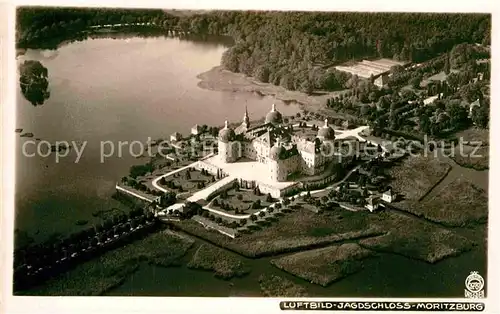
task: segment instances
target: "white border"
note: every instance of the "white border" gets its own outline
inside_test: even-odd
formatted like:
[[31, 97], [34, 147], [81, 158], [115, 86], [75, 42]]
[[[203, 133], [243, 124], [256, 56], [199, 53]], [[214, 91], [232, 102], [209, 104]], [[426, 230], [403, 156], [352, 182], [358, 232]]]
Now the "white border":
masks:
[[[237, 1], [211, 0], [213, 1], [189, 0], [180, 2], [174, 0], [158, 1], [148, 0], [124, 1], [110, 0], [106, 1], [86, 0], [67, 1], [61, 0], [7, 0], [10, 4], [2, 4], [0, 0], [0, 22], [1, 76], [0, 83], [2, 115], [1, 143], [2, 147], [2, 188], [0, 195], [2, 202], [1, 231], [0, 235], [1, 251], [0, 265], [2, 282], [0, 300], [0, 313], [105, 313], [116, 312], [121, 314], [142, 312], [171, 313], [203, 312], [212, 311], [219, 313], [261, 313], [280, 312], [278, 304], [281, 299], [249, 298], [153, 298], [105, 297], [13, 297], [11, 284], [12, 272], [12, 263], [14, 206], [14, 151], [15, 135], [13, 131], [15, 127], [15, 76], [14, 22], [15, 5], [91, 6], [124, 7], [155, 7], [175, 9], [235, 9], [344, 11], [445, 12], [477, 12], [492, 13], [493, 26], [492, 37], [492, 87], [499, 86], [499, 72], [497, 47], [499, 39], [495, 1], [481, 0], [440, 1], [432, 0], [405, 1], [399, 0], [361, 0], [321, 1], [317, 0], [299, 1], [287, 0], [271, 1], [267, 0]], [[494, 193], [499, 176], [498, 155], [495, 144], [500, 134], [498, 116], [500, 110], [494, 101], [498, 99], [498, 90], [492, 88], [492, 106], [490, 136], [491, 149], [489, 195], [490, 206], [489, 219], [489, 237], [488, 276], [485, 280], [487, 285], [489, 299], [484, 300], [487, 305], [485, 312], [500, 313], [500, 305], [492, 296], [499, 296], [499, 253], [496, 249], [500, 223], [497, 206], [499, 202], [498, 195]], [[375, 299], [379, 301], [417, 301], [410, 299]], [[448, 299], [427, 299], [431, 301], [453, 301]], [[354, 299], [340, 298], [344, 300], [367, 300], [358, 298]]]

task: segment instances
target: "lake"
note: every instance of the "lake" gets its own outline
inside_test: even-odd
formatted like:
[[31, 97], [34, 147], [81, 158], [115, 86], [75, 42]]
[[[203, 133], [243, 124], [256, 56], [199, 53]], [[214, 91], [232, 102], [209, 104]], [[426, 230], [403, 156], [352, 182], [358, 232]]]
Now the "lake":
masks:
[[[100, 161], [101, 141], [110, 141], [117, 146], [119, 141], [136, 141], [145, 142], [149, 139], [168, 138], [175, 130], [187, 135], [194, 124], [223, 125], [225, 120], [241, 121], [246, 105], [251, 119], [261, 118], [269, 111], [275, 99], [247, 93], [237, 93], [210, 91], [199, 88], [197, 75], [220, 64], [221, 55], [227, 47], [227, 39], [190, 40], [168, 37], [151, 37], [117, 36], [120, 38], [98, 38], [67, 44], [56, 50], [29, 50], [23, 55], [18, 57], [18, 63], [28, 60], [39, 60], [48, 70], [51, 97], [41, 106], [32, 106], [18, 91], [16, 128], [35, 134], [33, 138], [19, 138], [17, 145], [16, 188], [16, 228], [24, 230], [41, 240], [53, 232], [66, 233], [77, 228], [74, 223], [79, 220], [87, 220], [92, 223], [92, 212], [102, 209], [119, 208], [123, 206], [110, 198], [114, 191], [115, 182], [128, 173], [131, 165], [146, 162], [130, 155], [128, 146], [124, 146], [122, 157], [116, 156]], [[22, 143], [38, 138], [51, 142], [66, 140], [88, 143], [79, 162], [75, 163], [77, 155], [76, 150], [71, 150], [68, 156], [56, 163], [54, 154], [45, 158], [39, 156], [27, 157], [22, 152]], [[290, 115], [298, 112], [298, 106], [276, 101], [277, 108], [284, 114]], [[34, 153], [34, 145], [28, 144], [28, 153]]]

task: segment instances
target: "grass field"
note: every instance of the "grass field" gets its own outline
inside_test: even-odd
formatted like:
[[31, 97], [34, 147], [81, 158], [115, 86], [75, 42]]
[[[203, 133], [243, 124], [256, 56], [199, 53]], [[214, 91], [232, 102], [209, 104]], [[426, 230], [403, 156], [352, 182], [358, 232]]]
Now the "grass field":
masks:
[[26, 295], [69, 296], [92, 296], [101, 295], [110, 289], [120, 284], [139, 267], [140, 263], [144, 262], [166, 267], [179, 265], [180, 259], [194, 243], [192, 239], [164, 230], [115, 250], [106, 253], [99, 257], [86, 262], [67, 272], [55, 278], [48, 281], [44, 285], [22, 293]]
[[308, 296], [304, 287], [300, 286], [285, 278], [279, 276], [271, 275], [266, 276], [262, 274], [259, 279], [261, 290], [264, 296], [269, 297], [306, 297]]
[[417, 215], [442, 224], [455, 227], [468, 225], [472, 223], [485, 223], [488, 216], [488, 197], [487, 192], [477, 187], [470, 182], [463, 178], [458, 178], [451, 182], [440, 190], [438, 194], [432, 198], [422, 202], [416, 203], [412, 206], [406, 206], [404, 209]]
[[357, 272], [363, 268], [362, 260], [373, 255], [372, 251], [365, 249], [354, 243], [348, 243], [338, 246], [333, 246], [297, 253], [272, 260], [271, 263], [278, 268], [311, 282], [319, 285], [326, 286], [345, 277]]
[[455, 137], [459, 139], [462, 138], [463, 142], [477, 141], [481, 142], [482, 146], [488, 146], [489, 144], [489, 130], [487, 129], [481, 129], [473, 127], [459, 132], [455, 134]]
[[422, 155], [413, 157], [412, 155], [405, 159], [399, 164], [389, 169], [389, 174], [392, 178], [391, 185], [396, 192], [403, 194], [405, 200], [419, 200], [445, 176], [451, 168], [448, 164], [435, 158], [431, 155], [426, 157]]
[[457, 255], [472, 248], [475, 244], [470, 240], [454, 232], [438, 226], [432, 223], [400, 213], [391, 211], [379, 212], [378, 215], [379, 222], [388, 232], [387, 234], [380, 236], [359, 240], [359, 244], [364, 247], [372, 250], [399, 254], [411, 258], [425, 261], [429, 263], [435, 263], [447, 257]]
[[207, 244], [202, 244], [198, 249], [188, 264], [189, 269], [190, 268], [207, 270], [215, 272], [215, 276], [220, 278], [227, 279], [234, 277], [240, 277], [247, 274], [251, 271], [237, 255], [226, 250]]
[[264, 226], [250, 234], [244, 234], [234, 240], [215, 231], [207, 230], [197, 223], [190, 220], [172, 223], [177, 227], [189, 233], [199, 236], [220, 246], [225, 247], [249, 257], [267, 256], [279, 253], [291, 252], [320, 245], [324, 245], [350, 239], [353, 239], [383, 234], [383, 230], [370, 224], [373, 216], [366, 212], [352, 212], [340, 209], [319, 214], [314, 213], [306, 209], [298, 208], [292, 212], [282, 215], [268, 226]]
[[451, 157], [457, 164], [463, 167], [470, 168], [477, 170], [484, 170], [489, 169], [489, 146], [479, 147], [476, 151], [476, 149], [472, 147], [464, 146], [463, 153], [464, 154], [460, 154], [459, 149], [456, 149], [453, 157]]

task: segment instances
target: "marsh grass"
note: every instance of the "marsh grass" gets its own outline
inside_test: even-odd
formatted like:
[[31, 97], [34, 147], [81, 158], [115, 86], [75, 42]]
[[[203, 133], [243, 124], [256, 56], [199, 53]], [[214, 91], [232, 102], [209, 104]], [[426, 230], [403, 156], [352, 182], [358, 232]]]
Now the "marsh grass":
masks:
[[207, 244], [202, 244], [198, 249], [188, 264], [189, 268], [213, 271], [216, 277], [224, 279], [229, 279], [235, 277], [242, 277], [250, 272], [250, 268], [235, 254], [226, 250]]
[[273, 275], [261, 275], [259, 278], [259, 282], [261, 290], [264, 296], [269, 297], [307, 297], [308, 295], [305, 288], [285, 278], [279, 276]]
[[332, 283], [359, 271], [363, 268], [362, 260], [374, 255], [372, 251], [365, 249], [354, 243], [348, 243], [338, 246], [333, 246], [312, 250], [297, 253], [272, 260], [271, 263], [278, 268], [290, 273], [296, 276], [316, 284], [324, 286], [328, 286]]
[[457, 255], [471, 249], [475, 246], [474, 242], [460, 235], [455, 232], [441, 227], [427, 221], [395, 212], [379, 212], [380, 225], [388, 231], [385, 235], [360, 240], [359, 244], [363, 247], [377, 251], [399, 254], [413, 259], [422, 260], [429, 263], [435, 263], [448, 257]]
[[463, 178], [457, 178], [444, 187], [432, 198], [414, 205], [403, 208], [410, 212], [423, 217], [429, 220], [453, 227], [462, 227], [477, 223], [486, 223], [488, 215], [488, 196], [486, 192], [473, 184], [469, 181]]

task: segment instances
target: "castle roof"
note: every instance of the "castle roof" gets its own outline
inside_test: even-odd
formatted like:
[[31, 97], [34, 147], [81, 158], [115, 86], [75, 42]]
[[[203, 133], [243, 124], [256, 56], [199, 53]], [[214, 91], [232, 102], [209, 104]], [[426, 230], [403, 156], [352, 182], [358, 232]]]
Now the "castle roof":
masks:
[[265, 119], [265, 123], [270, 123], [277, 124], [282, 123], [282, 114], [278, 111], [276, 109], [275, 104], [272, 105], [272, 110], [267, 114]]
[[333, 129], [328, 125], [328, 121], [329, 120], [325, 119], [325, 123], [323, 127], [319, 128], [317, 136], [326, 140], [334, 140], [335, 138], [335, 133]]
[[225, 143], [230, 142], [228, 141], [233, 141], [235, 137], [235, 133], [233, 129], [228, 126], [228, 121], [225, 121], [225, 127], [221, 130], [219, 132], [219, 140]]
[[269, 158], [273, 160], [279, 160], [286, 150], [285, 148], [281, 146], [275, 145], [270, 149]]

